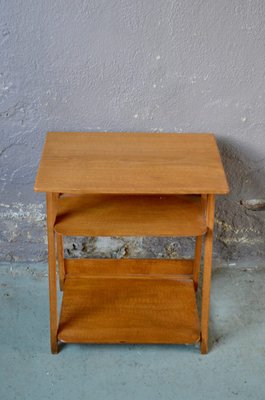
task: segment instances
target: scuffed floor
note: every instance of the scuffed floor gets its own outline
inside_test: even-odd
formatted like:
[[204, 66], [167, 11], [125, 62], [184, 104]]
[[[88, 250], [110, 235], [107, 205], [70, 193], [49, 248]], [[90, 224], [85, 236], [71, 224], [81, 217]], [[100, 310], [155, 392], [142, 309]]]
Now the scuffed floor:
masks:
[[159, 399], [171, 400], [182, 399], [210, 400], [221, 399], [246, 399], [265, 400], [265, 268], [223, 268], [214, 271], [212, 285], [211, 314], [211, 352], [203, 357], [196, 346], [140, 346], [66, 345], [58, 355], [51, 355], [49, 351], [48, 300], [46, 266], [42, 264], [1, 264], [0, 269], [0, 400], [27, 399], [102, 400]]

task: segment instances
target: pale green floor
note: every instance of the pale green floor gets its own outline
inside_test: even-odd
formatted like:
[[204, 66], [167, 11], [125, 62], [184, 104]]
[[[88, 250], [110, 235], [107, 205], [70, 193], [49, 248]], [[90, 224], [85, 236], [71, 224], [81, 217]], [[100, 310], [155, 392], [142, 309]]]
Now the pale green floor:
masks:
[[95, 399], [101, 400], [108, 399], [153, 399], [186, 399], [212, 399], [246, 399], [265, 400], [265, 267], [254, 270], [225, 268], [214, 271], [212, 284], [211, 317], [210, 327], [212, 346], [210, 353], [204, 357], [200, 353], [198, 347], [188, 346], [152, 346], [68, 345], [57, 355], [51, 355], [49, 351], [48, 324], [48, 306], [46, 266], [42, 264], [1, 264], [0, 269], [0, 396], [0, 400], [27, 399], [65, 399]]

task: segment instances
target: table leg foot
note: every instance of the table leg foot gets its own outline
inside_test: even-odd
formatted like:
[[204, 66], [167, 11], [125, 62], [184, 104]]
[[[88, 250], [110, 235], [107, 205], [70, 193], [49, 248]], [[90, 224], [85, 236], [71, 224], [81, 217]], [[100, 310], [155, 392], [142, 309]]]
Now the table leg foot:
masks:
[[201, 338], [200, 348], [201, 354], [207, 354], [208, 352], [208, 342], [206, 340], [202, 339]]
[[59, 350], [59, 345], [57, 339], [53, 340], [51, 338], [51, 353], [54, 354], [58, 354]]

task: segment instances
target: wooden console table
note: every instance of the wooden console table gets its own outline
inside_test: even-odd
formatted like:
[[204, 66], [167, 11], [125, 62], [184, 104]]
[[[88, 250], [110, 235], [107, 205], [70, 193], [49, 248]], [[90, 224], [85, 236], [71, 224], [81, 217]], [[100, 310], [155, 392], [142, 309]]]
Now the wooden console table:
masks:
[[[35, 184], [35, 191], [46, 192], [47, 214], [51, 352], [58, 353], [58, 342], [75, 343], [147, 343], [195, 344], [200, 341], [202, 354], [208, 352], [208, 327], [214, 217], [214, 195], [228, 193], [228, 187], [215, 139], [212, 134], [88, 133], [49, 132], [47, 136]], [[63, 240], [64, 235], [77, 236], [196, 236], [195, 256], [193, 260], [145, 259], [64, 259]], [[202, 301], [200, 317], [197, 309], [196, 292], [198, 283], [203, 237], [204, 241], [204, 267], [202, 289]], [[58, 263], [60, 287], [64, 292], [59, 320], [57, 314], [57, 286], [56, 263]]]

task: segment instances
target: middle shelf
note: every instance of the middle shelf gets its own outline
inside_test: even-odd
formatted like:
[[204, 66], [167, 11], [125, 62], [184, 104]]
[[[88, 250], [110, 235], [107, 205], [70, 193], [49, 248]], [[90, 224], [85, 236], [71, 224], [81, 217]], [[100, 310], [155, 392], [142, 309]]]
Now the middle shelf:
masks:
[[69, 236], [199, 236], [204, 234], [207, 230], [205, 218], [205, 212], [201, 196], [195, 195], [167, 195], [163, 196], [153, 195], [80, 195], [76, 196], [70, 195], [63, 195], [59, 197], [57, 215], [55, 223], [55, 231], [61, 234]]

